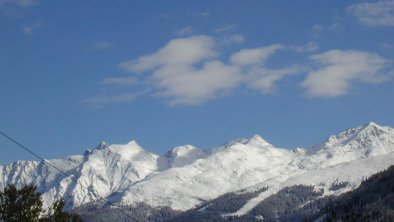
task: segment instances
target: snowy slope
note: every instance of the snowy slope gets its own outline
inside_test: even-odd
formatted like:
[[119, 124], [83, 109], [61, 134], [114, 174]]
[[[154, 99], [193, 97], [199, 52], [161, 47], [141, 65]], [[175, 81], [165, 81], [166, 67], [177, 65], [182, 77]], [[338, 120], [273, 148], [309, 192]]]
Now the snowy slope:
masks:
[[[380, 126], [373, 122], [366, 125], [346, 130], [338, 135], [329, 137], [326, 141], [309, 149], [284, 149], [275, 147], [257, 135], [249, 139], [236, 140], [220, 147], [204, 150], [189, 145], [177, 147], [160, 156], [146, 151], [133, 141], [125, 145], [109, 145], [102, 143], [92, 151], [87, 151], [84, 155], [72, 156], [61, 159], [47, 160], [52, 164], [65, 171], [71, 176], [66, 177], [42, 162], [26, 161], [18, 161], [5, 166], [0, 166], [0, 189], [9, 183], [26, 184], [32, 183], [38, 186], [43, 195], [44, 200], [47, 204], [60, 197], [64, 197], [69, 208], [75, 207], [105, 198], [111, 202], [125, 204], [144, 202], [152, 206], [169, 206], [175, 209], [185, 210], [193, 207], [203, 201], [212, 199], [225, 193], [242, 189], [254, 190], [268, 185], [268, 190], [248, 202], [237, 214], [244, 214], [269, 195], [274, 193], [286, 186], [301, 184], [313, 184], [326, 190], [325, 194], [336, 194], [357, 187], [362, 179], [394, 163], [394, 129]], [[336, 181], [349, 181], [349, 186], [334, 192], [328, 189]]]
[[249, 141], [242, 143], [235, 143], [227, 147], [223, 147], [215, 150], [215, 153], [204, 159], [199, 159], [194, 162], [183, 167], [172, 168], [157, 174], [153, 175], [148, 179], [140, 182], [126, 191], [126, 195], [121, 198], [122, 203], [145, 202], [154, 206], [170, 206], [175, 209], [185, 210], [194, 206], [204, 200], [208, 200], [224, 193], [244, 188], [275, 176], [281, 173], [286, 173], [292, 169], [287, 166], [298, 154], [286, 149], [278, 149], [267, 143], [260, 137], [255, 137]]
[[342, 162], [347, 162], [354, 159], [365, 158], [379, 155], [383, 155], [394, 151], [394, 132], [393, 128], [380, 126], [375, 123], [371, 122], [363, 126], [349, 129], [337, 135], [331, 136], [323, 143], [316, 146], [309, 150], [310, 160], [317, 161], [316, 164], [321, 165], [330, 165]]
[[[363, 179], [367, 178], [377, 172], [382, 171], [394, 164], [394, 154], [393, 152], [386, 155], [376, 156], [377, 157], [359, 159], [349, 162], [335, 165], [328, 167], [297, 172], [293, 175], [289, 176], [279, 176], [263, 182], [254, 186], [248, 188], [245, 192], [257, 190], [267, 186], [270, 188], [267, 191], [263, 192], [257, 197], [252, 199], [234, 214], [230, 214], [227, 216], [236, 215], [244, 215], [254, 208], [255, 206], [266, 198], [286, 187], [302, 184], [305, 185], [314, 185], [316, 190], [324, 189], [324, 195], [338, 195], [358, 187]], [[337, 182], [346, 182], [350, 182], [345, 188], [337, 190], [330, 190], [330, 187]]]
[[[121, 191], [146, 177], [149, 174], [157, 170], [156, 163], [157, 155], [148, 152], [139, 146], [134, 140], [125, 145], [114, 145], [108, 146], [104, 144], [89, 153], [85, 154], [84, 161], [76, 170], [74, 174], [79, 185], [70, 180], [64, 180], [64, 187], [73, 187], [72, 189], [64, 190], [64, 194], [68, 196], [67, 199], [71, 199], [70, 203], [77, 206], [104, 198], [115, 192]], [[57, 193], [62, 190], [54, 190], [53, 194]], [[88, 187], [89, 191], [85, 188]]]
[[67, 173], [69, 178], [42, 162], [38, 163], [33, 161], [18, 161], [0, 168], [1, 180], [1, 186], [11, 183], [16, 183], [20, 185], [33, 183], [38, 186], [39, 190], [43, 193], [44, 202], [53, 202], [53, 200], [62, 197], [66, 199], [68, 208], [78, 206], [94, 201], [99, 200], [125, 188], [144, 178], [149, 174], [157, 170], [156, 163], [158, 156], [148, 152], [141, 148], [135, 141], [132, 141], [125, 145], [107, 145], [103, 142], [94, 150], [90, 152], [85, 152], [85, 156], [73, 156], [62, 159], [46, 160], [48, 162]]

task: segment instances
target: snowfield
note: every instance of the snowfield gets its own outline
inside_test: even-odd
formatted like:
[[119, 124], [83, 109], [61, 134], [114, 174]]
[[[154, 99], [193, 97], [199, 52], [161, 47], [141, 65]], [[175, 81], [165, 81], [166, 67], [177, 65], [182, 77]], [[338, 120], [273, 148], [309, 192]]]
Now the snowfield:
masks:
[[[315, 185], [315, 189], [324, 189], [324, 195], [336, 195], [356, 188], [364, 178], [385, 169], [394, 163], [394, 128], [380, 126], [374, 123], [369, 123], [363, 126], [346, 130], [309, 149], [296, 148], [292, 149], [276, 148], [258, 135], [248, 139], [240, 139], [223, 146], [210, 149], [200, 149], [190, 145], [177, 147], [160, 156], [146, 151], [134, 141], [124, 145], [109, 145], [102, 143], [95, 149], [84, 154], [46, 161], [65, 171], [68, 177], [60, 173], [42, 162], [28, 161], [19, 161], [0, 167], [0, 190], [7, 184], [12, 183], [20, 185], [34, 183], [43, 194], [44, 203], [48, 204], [61, 197], [65, 198], [68, 208], [74, 208], [104, 198], [113, 203], [122, 204], [132, 204], [143, 202], [152, 206], [169, 206], [174, 209], [187, 210], [203, 202], [217, 197], [225, 193], [242, 190], [253, 191], [268, 186], [268, 190], [247, 202], [235, 215], [244, 215], [261, 201], [285, 187], [298, 184]], [[346, 187], [337, 190], [329, 189], [333, 184], [347, 181]]]

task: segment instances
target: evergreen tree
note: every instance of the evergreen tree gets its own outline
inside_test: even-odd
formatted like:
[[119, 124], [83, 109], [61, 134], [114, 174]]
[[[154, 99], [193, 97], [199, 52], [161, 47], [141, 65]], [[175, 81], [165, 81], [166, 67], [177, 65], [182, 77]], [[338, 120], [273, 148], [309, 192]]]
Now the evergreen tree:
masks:
[[37, 187], [30, 185], [25, 186], [18, 190], [14, 185], [9, 185], [5, 187], [3, 192], [0, 191], [0, 219], [7, 222], [22, 222], [20, 221], [29, 222], [38, 222], [40, 214], [42, 211], [42, 205], [41, 194], [37, 191]]
[[37, 191], [37, 187], [33, 185], [27, 185], [18, 190], [14, 185], [9, 185], [1, 192], [0, 190], [0, 221], [9, 222], [78, 222], [82, 221], [78, 215], [63, 211], [66, 202], [62, 199], [54, 202], [51, 209], [49, 211], [48, 216], [42, 216], [43, 211], [42, 206], [41, 193]]
[[65, 201], [63, 199], [59, 199], [61, 200], [58, 200], [53, 203], [51, 211], [48, 217], [42, 219], [43, 222], [45, 221], [52, 222], [78, 222], [82, 221], [79, 217], [78, 215], [70, 213], [66, 211], [63, 211], [63, 209], [65, 205]]

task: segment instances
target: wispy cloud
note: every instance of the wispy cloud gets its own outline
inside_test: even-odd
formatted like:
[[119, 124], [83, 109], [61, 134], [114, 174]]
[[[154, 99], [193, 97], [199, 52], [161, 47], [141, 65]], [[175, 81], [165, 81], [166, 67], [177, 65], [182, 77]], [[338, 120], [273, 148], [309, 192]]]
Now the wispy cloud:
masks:
[[334, 24], [327, 25], [315, 24], [315, 25], [311, 27], [310, 32], [312, 32], [314, 34], [319, 34], [325, 31], [328, 32], [326, 31], [332, 32], [336, 32], [344, 30], [344, 28], [342, 24], [338, 23], [332, 23]]
[[294, 51], [299, 53], [310, 52], [314, 52], [318, 50], [319, 49], [319, 45], [315, 42], [308, 42], [307, 44], [301, 45], [297, 45], [289, 46], [289, 49], [295, 50]]
[[217, 53], [212, 49], [215, 44], [215, 40], [213, 38], [206, 36], [194, 36], [192, 37], [184, 38], [180, 38], [172, 40], [168, 43], [164, 47], [160, 49], [155, 53], [149, 55], [143, 56], [137, 59], [130, 60], [120, 63], [119, 67], [127, 71], [139, 73], [145, 71], [154, 69], [158, 67], [169, 66], [189, 66], [201, 61], [211, 58], [215, 57]]
[[221, 45], [230, 45], [243, 43], [245, 41], [245, 37], [243, 35], [239, 34], [234, 34], [230, 35], [227, 35], [223, 37], [220, 38], [218, 42]]
[[105, 78], [102, 80], [100, 82], [101, 85], [119, 85], [125, 86], [136, 85], [134, 84], [138, 83], [138, 79], [136, 77], [132, 76], [127, 76], [129, 77], [109, 77]]
[[192, 33], [193, 33], [193, 29], [192, 26], [187, 26], [185, 27], [184, 27], [180, 29], [175, 31], [175, 34], [178, 35], [188, 35]]
[[318, 33], [324, 30], [326, 28], [324, 26], [317, 24], [316, 24], [312, 26], [311, 31], [313, 33]]
[[277, 91], [278, 89], [276, 83], [287, 76], [292, 75], [299, 74], [305, 71], [305, 67], [298, 65], [293, 65], [293, 66], [285, 68], [275, 69], [271, 69], [263, 67], [257, 67], [253, 68], [250, 72], [250, 76], [248, 86], [254, 89], [256, 89], [266, 94], [269, 93], [273, 93]]
[[39, 0], [0, 0], [0, 7], [16, 7], [14, 6], [21, 7], [28, 7], [39, 4]]
[[376, 54], [353, 50], [349, 50], [345, 51], [341, 50], [332, 50], [323, 53], [314, 55], [310, 57], [313, 62], [317, 63], [318, 68], [308, 73], [307, 78], [303, 81], [302, 86], [306, 91], [306, 95], [313, 97], [335, 97], [342, 96], [348, 93], [353, 83], [357, 81], [365, 83], [380, 83], [390, 78], [384, 70], [388, 67], [389, 61]]
[[329, 30], [337, 30], [343, 27], [342, 26], [340, 23], [334, 23], [329, 26], [328, 27]]
[[234, 64], [240, 66], [259, 64], [260, 64], [264, 63], [266, 59], [278, 50], [281, 49], [285, 48], [283, 45], [279, 44], [275, 44], [267, 47], [256, 48], [250, 49], [244, 49], [232, 55], [230, 59], [232, 64]]
[[237, 26], [238, 28], [238, 24], [228, 24], [226, 25], [225, 25], [214, 30], [214, 31], [218, 33], [231, 31], [232, 30], [236, 28]]
[[[274, 44], [267, 46], [258, 48], [248, 49], [244, 49], [240, 51], [233, 54], [230, 59], [231, 63], [237, 66], [242, 67], [242, 75], [244, 78], [244, 84], [250, 88], [258, 90], [262, 93], [266, 94], [270, 94], [278, 91], [277, 83], [284, 78], [288, 76], [298, 74], [306, 70], [304, 67], [299, 65], [293, 65], [288, 67], [278, 68], [274, 69], [266, 67], [266, 61], [275, 53], [280, 50], [290, 50], [294, 51], [296, 46], [291, 46], [287, 46], [280, 44]], [[297, 46], [298, 47], [306, 47], [304, 46]]]
[[160, 13], [159, 18], [165, 20], [169, 20], [173, 17], [169, 14], [161, 14]]
[[87, 98], [81, 101], [82, 104], [87, 105], [94, 108], [101, 108], [105, 106], [105, 105], [117, 103], [128, 103], [132, 101], [133, 101], [144, 93], [145, 92], [124, 92], [126, 93], [112, 94], [100, 94], [90, 98]]
[[211, 15], [211, 13], [206, 11], [202, 12], [201, 12], [194, 14], [197, 16], [203, 18], [209, 18]]
[[115, 45], [111, 42], [105, 41], [96, 41], [98, 42], [94, 42], [93, 47], [94, 49], [101, 50], [105, 50], [113, 47]]
[[383, 43], [379, 45], [381, 46], [380, 47], [384, 48], [385, 49], [392, 49], [393, 47], [393, 45], [389, 43]]
[[22, 31], [24, 34], [32, 36], [35, 35], [36, 31], [44, 26], [42, 22], [36, 21], [36, 22], [29, 24], [25, 24], [22, 29]]
[[356, 17], [360, 21], [364, 24], [370, 26], [394, 26], [394, 0], [380, 0], [382, 1], [367, 2], [350, 5], [347, 10]]

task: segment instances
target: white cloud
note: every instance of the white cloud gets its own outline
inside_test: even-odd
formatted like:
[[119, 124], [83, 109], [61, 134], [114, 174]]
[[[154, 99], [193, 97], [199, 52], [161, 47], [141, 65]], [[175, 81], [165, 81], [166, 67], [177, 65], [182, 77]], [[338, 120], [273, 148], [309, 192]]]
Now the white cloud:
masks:
[[214, 50], [215, 42], [213, 38], [206, 36], [194, 36], [186, 38], [180, 38], [172, 40], [155, 53], [132, 60], [121, 63], [120, 67], [128, 71], [135, 73], [147, 71], [152, 71], [148, 78], [157, 90], [156, 95], [168, 98], [172, 104], [180, 104], [193, 105], [200, 104], [213, 98], [237, 86], [240, 80], [238, 67], [226, 65], [219, 61], [213, 60], [218, 53]]
[[289, 75], [299, 74], [300, 73], [306, 70], [305, 69], [305, 68], [301, 66], [296, 65], [287, 68], [275, 69], [270, 69], [262, 67], [257, 67], [251, 70], [248, 85], [250, 87], [258, 90], [262, 92], [263, 93], [272, 93], [276, 91], [277, 89], [276, 83], [285, 77]]
[[172, 40], [162, 48], [155, 53], [132, 60], [121, 63], [121, 68], [133, 72], [153, 71], [149, 79], [157, 90], [156, 95], [169, 98], [171, 104], [180, 104], [193, 105], [200, 104], [230, 90], [238, 85], [241, 79], [239, 75], [239, 68], [230, 65], [226, 65], [219, 61], [213, 60], [217, 52], [214, 50], [215, 42], [213, 38], [206, 36], [193, 36], [193, 37], [177, 39]]
[[316, 97], [335, 97], [345, 95], [349, 90], [353, 82], [358, 81], [366, 83], [379, 83], [388, 79], [389, 77], [383, 73], [384, 69], [388, 66], [388, 61], [378, 55], [366, 52], [351, 50], [346, 51], [340, 50], [333, 50], [323, 53], [314, 55], [310, 57], [313, 61], [319, 65], [319, 66], [316, 70], [309, 72], [307, 78], [302, 82], [302, 87], [306, 89], [307, 96]]
[[244, 42], [245, 39], [243, 35], [237, 34], [231, 34], [233, 35], [229, 35], [224, 37], [219, 40], [219, 44], [222, 45], [228, 45], [239, 44], [243, 42]]
[[315, 42], [309, 42], [306, 44], [302, 45], [298, 45], [290, 46], [289, 48], [295, 51], [296, 52], [300, 53], [309, 52], [313, 52], [318, 50], [319, 49], [319, 45]]
[[[140, 94], [131, 93], [115, 94], [111, 95], [105, 94], [84, 100], [85, 104], [100, 106], [111, 103], [131, 102], [134, 98], [146, 93], [163, 98], [172, 105], [198, 105], [242, 89], [253, 89], [265, 94], [275, 93], [278, 89], [279, 82], [293, 75], [307, 72], [307, 76], [301, 84], [308, 96], [313, 97], [334, 97], [346, 95], [354, 82], [373, 83], [380, 83], [393, 77], [385, 73], [389, 67], [389, 61], [376, 54], [353, 50], [333, 50], [311, 56], [310, 60], [317, 66], [312, 68], [295, 64], [284, 67], [270, 68], [266, 62], [273, 54], [280, 50], [285, 52], [308, 53], [318, 50], [318, 45], [312, 41], [303, 45], [290, 45], [274, 44], [263, 47], [244, 49], [229, 55], [228, 61], [221, 60], [219, 49], [220, 41], [216, 42], [213, 37], [200, 35], [173, 39], [155, 52], [138, 58], [126, 61], [120, 63], [119, 68], [131, 73], [129, 77], [109, 77], [102, 80], [101, 85], [116, 87], [121, 86], [136, 86], [150, 90]], [[118, 91], [126, 88], [112, 88]]]
[[138, 79], [132, 76], [128, 76], [130, 77], [109, 77], [105, 78], [101, 81], [100, 82], [101, 85], [125, 85], [123, 86], [133, 85], [137, 83], [138, 83]]
[[381, 0], [383, 1], [367, 2], [350, 5], [348, 9], [353, 15], [357, 17], [360, 21], [366, 25], [371, 26], [394, 26], [394, 0]]
[[169, 65], [155, 71], [152, 78], [158, 90], [157, 95], [170, 98], [170, 103], [174, 104], [197, 105], [212, 99], [238, 86], [241, 80], [240, 71], [238, 67], [226, 65], [218, 61], [210, 61], [205, 63], [201, 68], [197, 68], [187, 65]]
[[[245, 86], [248, 88], [258, 90], [262, 93], [272, 93], [276, 91], [278, 81], [290, 75], [299, 73], [301, 69], [299, 66], [291, 66], [287, 68], [270, 69], [266, 67], [265, 63], [267, 59], [279, 50], [307, 51], [315, 48], [315, 44], [309, 43], [297, 48], [276, 44], [258, 48], [244, 49], [234, 53], [231, 55], [228, 63], [218, 60], [219, 53], [216, 48], [217, 44], [222, 44], [222, 42], [217, 43], [212, 37], [206, 36], [194, 36], [185, 38], [178, 38], [170, 41], [163, 47], [151, 54], [120, 63], [119, 67], [134, 74], [145, 73], [140, 77], [154, 89], [154, 95], [165, 98], [173, 105], [183, 104], [184, 105], [198, 105], [208, 101], [231, 93], [236, 89]], [[117, 79], [110, 78], [102, 81], [102, 84], [115, 84], [123, 82], [123, 79]], [[229, 41], [235, 43], [243, 41], [243, 36], [239, 35], [233, 35]]]
[[[119, 68], [131, 73], [130, 77], [109, 77], [102, 80], [99, 84], [113, 87], [124, 86], [141, 86], [149, 90], [149, 95], [165, 98], [171, 105], [199, 105], [222, 96], [230, 94], [237, 90], [249, 88], [265, 94], [275, 93], [278, 89], [278, 83], [289, 76], [305, 72], [308, 68], [297, 65], [289, 65], [283, 68], [271, 68], [266, 65], [267, 59], [279, 50], [301, 52], [310, 52], [318, 49], [318, 45], [313, 42], [302, 45], [287, 46], [279, 44], [274, 44], [263, 47], [244, 49], [229, 55], [229, 61], [220, 61], [218, 46], [222, 41], [216, 42], [213, 37], [200, 35], [170, 40], [167, 44], [153, 53], [120, 63]], [[310, 94], [316, 93], [315, 85], [322, 84], [317, 81], [315, 76], [332, 66], [337, 66], [336, 62], [345, 61], [345, 64], [362, 61], [374, 64], [380, 61], [373, 62], [372, 57], [365, 59], [354, 58], [347, 61], [354, 54], [345, 52], [346, 56], [334, 52], [311, 56], [312, 60], [322, 64], [319, 69], [309, 73], [308, 77], [303, 84]], [[129, 102], [136, 98], [135, 93], [127, 93], [108, 95], [101, 95], [85, 100], [85, 104], [100, 106], [111, 103]], [[335, 61], [336, 56], [347, 58]], [[362, 81], [373, 81], [365, 76]], [[244, 41], [241, 35], [233, 39], [240, 37]], [[349, 76], [346, 80], [353, 78]], [[237, 42], [242, 40], [232, 40]], [[362, 68], [370, 67], [367, 65]]]
[[175, 31], [175, 34], [178, 35], [188, 35], [192, 33], [193, 33], [193, 29], [192, 26], [187, 26], [185, 27], [184, 27], [180, 29]]
[[157, 52], [150, 55], [144, 56], [139, 58], [135, 60], [129, 60], [121, 63], [119, 67], [127, 71], [134, 72], [141, 72], [168, 65], [174, 66], [181, 65], [191, 65], [204, 60], [214, 57], [216, 53], [213, 49], [215, 42], [213, 38], [206, 36], [194, 36], [187, 38], [180, 38], [172, 40]]
[[230, 59], [232, 64], [241, 66], [248, 65], [259, 64], [264, 63], [266, 59], [278, 50], [284, 48], [284, 46], [279, 44], [275, 44], [265, 47], [249, 49], [244, 49], [232, 55]]
[[22, 29], [22, 32], [27, 35], [31, 35], [30, 36], [34, 35], [37, 30], [43, 27], [43, 23], [38, 21], [30, 24], [25, 24]]

